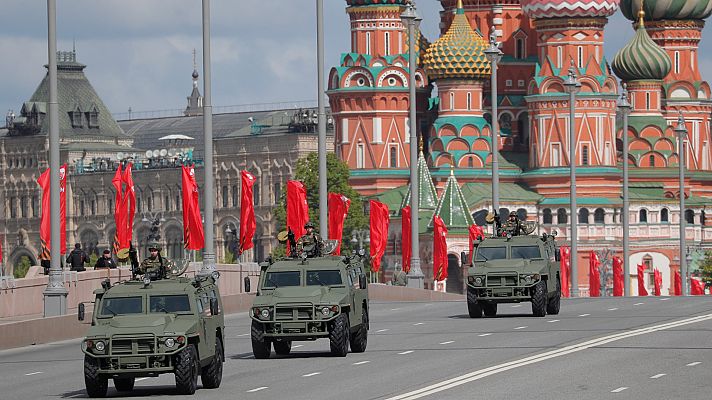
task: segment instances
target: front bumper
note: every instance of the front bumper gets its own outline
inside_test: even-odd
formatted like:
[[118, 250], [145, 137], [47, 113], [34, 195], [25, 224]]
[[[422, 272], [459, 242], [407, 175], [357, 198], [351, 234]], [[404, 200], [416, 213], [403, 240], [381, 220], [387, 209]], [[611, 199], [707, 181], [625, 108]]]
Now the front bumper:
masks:
[[270, 311], [269, 319], [257, 318], [251, 310], [250, 315], [253, 320], [263, 325], [265, 337], [272, 338], [282, 338], [310, 340], [322, 337], [328, 337], [329, 333], [328, 328], [329, 322], [335, 319], [341, 312], [341, 308], [327, 316], [322, 315], [319, 309], [324, 306], [316, 306], [312, 304], [279, 304], [274, 307], [269, 307]]
[[87, 349], [86, 341], [82, 343], [82, 351], [87, 355], [99, 360], [99, 373], [103, 374], [129, 376], [153, 376], [163, 373], [169, 373], [174, 371], [173, 356], [185, 348], [187, 340], [183, 343], [177, 343], [174, 347], [169, 349], [164, 346], [161, 338], [154, 335], [115, 335], [108, 339], [97, 338], [92, 340], [106, 340], [106, 346], [104, 352], [99, 352], [94, 349]]
[[468, 282], [468, 291], [474, 293], [476, 299], [495, 303], [516, 303], [526, 301], [531, 301], [531, 294], [535, 285], [539, 282], [539, 281], [524, 285], [492, 286], [476, 286]]

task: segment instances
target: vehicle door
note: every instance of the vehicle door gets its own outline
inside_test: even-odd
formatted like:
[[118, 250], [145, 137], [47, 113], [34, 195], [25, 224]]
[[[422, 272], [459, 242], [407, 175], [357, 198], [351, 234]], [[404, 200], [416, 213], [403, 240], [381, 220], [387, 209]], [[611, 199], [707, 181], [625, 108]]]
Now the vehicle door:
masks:
[[202, 311], [200, 318], [200, 334], [201, 338], [199, 348], [200, 358], [203, 359], [214, 356], [215, 332], [215, 321], [218, 316], [213, 316], [210, 307], [210, 290], [202, 290], [198, 292], [198, 301], [200, 302]]

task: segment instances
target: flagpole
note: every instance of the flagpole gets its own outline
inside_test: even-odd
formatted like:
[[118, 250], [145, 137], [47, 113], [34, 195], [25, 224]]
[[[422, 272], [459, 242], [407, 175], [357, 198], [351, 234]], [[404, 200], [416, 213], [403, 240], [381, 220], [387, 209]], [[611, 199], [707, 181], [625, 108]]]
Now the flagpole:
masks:
[[317, 60], [318, 82], [317, 86], [318, 122], [318, 160], [319, 182], [319, 230], [323, 238], [330, 238], [328, 230], [328, 216], [327, 212], [328, 206], [327, 174], [326, 121], [324, 98], [324, 31], [323, 0], [316, 0], [317, 14]]
[[213, 152], [212, 114], [211, 95], [211, 81], [210, 26], [210, 0], [202, 0], [202, 13], [203, 19], [202, 23], [203, 33], [203, 75], [204, 83], [203, 106], [204, 148], [204, 170], [205, 176], [204, 189], [205, 193], [204, 204], [204, 238], [203, 263], [200, 274], [209, 274], [215, 270], [215, 257], [213, 223], [214, 213], [214, 202], [215, 198], [214, 187]]

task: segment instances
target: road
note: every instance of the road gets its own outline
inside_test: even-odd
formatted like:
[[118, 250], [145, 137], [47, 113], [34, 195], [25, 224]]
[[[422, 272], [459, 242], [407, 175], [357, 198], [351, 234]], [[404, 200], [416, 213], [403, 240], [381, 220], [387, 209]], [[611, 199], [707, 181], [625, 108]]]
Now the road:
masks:
[[[465, 302], [419, 303], [372, 303], [368, 350], [364, 353], [338, 358], [328, 355], [328, 340], [296, 343], [291, 356], [259, 360], [252, 358], [249, 334], [249, 319], [245, 313], [227, 316], [227, 358], [222, 385], [217, 391], [199, 388], [196, 399], [232, 398], [261, 400], [278, 398], [301, 399], [505, 399], [700, 399], [712, 397], [709, 384], [712, 373], [712, 300], [708, 297], [648, 298], [563, 299], [560, 315], [532, 318], [530, 304], [500, 305], [498, 317], [476, 320], [467, 318]], [[85, 398], [79, 340], [0, 352], [0, 399]], [[140, 380], [130, 397], [175, 398], [173, 375]], [[110, 383], [109, 397], [119, 396]]]

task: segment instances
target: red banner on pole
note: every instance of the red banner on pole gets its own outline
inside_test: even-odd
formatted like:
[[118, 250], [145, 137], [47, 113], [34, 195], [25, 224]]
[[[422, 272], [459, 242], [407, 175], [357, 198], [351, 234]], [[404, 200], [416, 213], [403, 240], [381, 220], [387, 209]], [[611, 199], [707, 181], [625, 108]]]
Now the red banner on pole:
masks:
[[434, 280], [441, 281], [448, 277], [448, 269], [447, 246], [446, 240], [448, 231], [443, 221], [439, 216], [435, 215], [433, 221], [433, 233], [434, 237], [433, 252], [433, 268]]
[[116, 192], [114, 206], [115, 212], [114, 216], [116, 229], [114, 239], [114, 253], [116, 254], [122, 247], [122, 239], [127, 236], [125, 232], [126, 228], [127, 212], [126, 207], [122, 207], [123, 203], [123, 197], [122, 168], [122, 164], [119, 163], [117, 170], [112, 180], [112, 184]]
[[411, 210], [410, 206], [406, 206], [401, 210], [401, 214], [402, 218], [401, 221], [402, 235], [401, 233], [402, 242], [401, 246], [402, 252], [402, 264], [403, 270], [406, 274], [410, 272], [411, 266], [412, 249], [411, 248], [412, 244], [411, 237]]
[[195, 178], [194, 166], [187, 167], [183, 165], [182, 170], [182, 184], [183, 206], [184, 242], [185, 248], [189, 250], [201, 250], [204, 246], [204, 232], [202, 220], [200, 212], [198, 188]]
[[704, 295], [704, 283], [696, 279], [692, 278], [690, 280], [691, 287], [690, 292], [691, 295]]
[[569, 279], [570, 273], [570, 246], [561, 246], [560, 248], [561, 260], [560, 264], [561, 276], [561, 293], [562, 297], [570, 297], [570, 283]]
[[371, 267], [372, 271], [376, 272], [380, 271], [381, 259], [385, 252], [388, 236], [388, 231], [390, 219], [388, 206], [375, 200], [370, 200], [370, 245]]
[[[306, 232], [304, 226], [309, 220], [308, 207], [306, 193], [306, 189], [303, 183], [299, 181], [289, 180], [287, 184], [286, 207], [286, 218], [287, 228], [293, 232], [295, 241], [298, 241]], [[287, 253], [289, 256], [289, 244], [287, 244]]]
[[592, 250], [589, 254], [589, 283], [590, 297], [600, 297], [600, 274], [599, 267], [601, 263], [596, 253]]
[[335, 193], [328, 193], [328, 215], [329, 219], [328, 224], [328, 231], [330, 239], [338, 240], [336, 250], [332, 253], [335, 255], [341, 255], [341, 245], [343, 234], [343, 228], [351, 202], [349, 198], [344, 195]]
[[661, 272], [657, 269], [654, 269], [654, 295], [657, 296], [661, 296], [662, 276]]
[[613, 257], [613, 296], [619, 297], [624, 295], [624, 275], [623, 260], [618, 257]]
[[681, 275], [679, 271], [677, 271], [674, 276], [674, 295], [677, 296], [681, 296], [682, 292], [682, 288]]
[[638, 296], [648, 296], [648, 294], [647, 290], [645, 286], [645, 266], [641, 264], [637, 265], [637, 274], [638, 292]]
[[121, 248], [128, 248], [132, 238], [133, 223], [136, 209], [136, 198], [133, 178], [132, 173], [132, 163], [128, 163], [122, 174], [122, 181], [126, 186], [126, 190], [122, 200], [122, 212], [124, 215], [126, 227], [125, 228], [125, 236], [123, 239]]
[[474, 241], [480, 238], [484, 238], [484, 230], [482, 226], [476, 225], [474, 224], [469, 227], [469, 260], [471, 264], [474, 256]]
[[241, 173], [241, 199], [239, 240], [238, 255], [253, 247], [253, 239], [256, 229], [256, 224], [253, 200], [253, 186], [256, 180], [256, 178], [250, 172], [242, 170]]
[[[43, 248], [41, 259], [49, 259], [51, 246], [51, 230], [50, 177], [50, 170], [49, 168], [40, 175], [37, 181], [41, 188], [42, 192], [42, 205], [40, 227], [40, 232], [41, 244]], [[65, 163], [60, 168], [60, 254], [66, 254], [66, 187], [67, 169]]]

